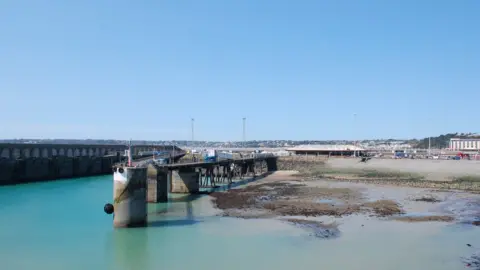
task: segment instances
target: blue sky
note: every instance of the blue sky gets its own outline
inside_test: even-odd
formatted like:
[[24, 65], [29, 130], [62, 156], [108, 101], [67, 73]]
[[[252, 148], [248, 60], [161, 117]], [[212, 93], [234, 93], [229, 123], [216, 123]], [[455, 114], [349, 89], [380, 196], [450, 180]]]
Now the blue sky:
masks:
[[337, 139], [404, 138], [433, 136], [441, 133], [479, 131], [477, 120], [480, 98], [480, 1], [405, 0], [325, 1], [248, 0], [102, 1], [94, 0], [50, 1], [0, 0], [0, 90], [1, 138], [45, 138], [190, 139], [190, 119], [195, 117], [195, 138], [199, 140], [242, 140], [242, 118], [247, 117], [247, 139]]

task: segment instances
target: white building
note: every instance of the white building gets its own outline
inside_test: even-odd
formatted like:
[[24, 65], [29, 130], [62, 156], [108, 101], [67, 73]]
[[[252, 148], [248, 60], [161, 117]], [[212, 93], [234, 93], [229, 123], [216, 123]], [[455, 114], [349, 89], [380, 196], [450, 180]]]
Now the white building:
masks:
[[449, 144], [449, 148], [453, 150], [467, 150], [476, 151], [480, 150], [480, 138], [451, 138]]
[[345, 156], [358, 155], [362, 153], [366, 152], [366, 149], [353, 145], [300, 145], [295, 147], [286, 149], [289, 152], [295, 155], [340, 155]]

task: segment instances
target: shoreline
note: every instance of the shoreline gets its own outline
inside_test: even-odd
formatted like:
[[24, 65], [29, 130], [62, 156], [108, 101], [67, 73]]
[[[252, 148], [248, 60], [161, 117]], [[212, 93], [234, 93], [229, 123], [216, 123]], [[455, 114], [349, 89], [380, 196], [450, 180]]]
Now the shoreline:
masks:
[[[278, 171], [266, 177], [241, 187], [219, 192], [214, 192], [210, 194], [213, 207], [221, 211], [221, 216], [245, 219], [270, 219], [289, 224], [303, 230], [314, 239], [328, 239], [342, 237], [344, 225], [359, 226], [359, 231], [365, 224], [371, 226], [380, 222], [392, 222], [409, 224], [416, 227], [420, 222], [433, 230], [446, 225], [470, 226], [477, 229], [480, 224], [480, 197], [476, 194], [478, 190], [471, 192], [467, 190], [455, 190], [443, 183], [421, 180], [406, 182], [396, 178], [388, 179], [355, 179], [351, 175], [348, 180], [337, 177], [333, 178], [321, 178], [317, 176], [302, 177], [298, 172], [286, 171]], [[458, 260], [471, 269], [480, 269], [480, 256], [476, 253], [459, 257]], [[467, 241], [466, 246], [472, 246]]]
[[422, 188], [433, 189], [436, 191], [445, 191], [443, 192], [453, 191], [466, 192], [476, 194], [480, 194], [480, 182], [472, 182], [464, 181], [466, 182], [444, 181], [416, 180], [406, 179], [390, 178], [392, 179], [384, 178], [358, 178], [351, 176], [346, 175], [344, 176], [339, 175], [337, 176], [331, 176], [326, 175], [322, 176], [314, 176], [304, 177], [307, 179], [304, 181], [315, 180], [320, 180], [336, 182], [357, 183], [369, 184], [376, 185], [384, 185], [394, 187], [401, 187]]
[[[365, 217], [411, 223], [424, 222], [436, 222], [451, 223], [460, 222], [459, 214], [442, 211], [418, 215], [411, 215], [413, 205], [433, 206], [448, 201], [441, 193], [447, 192], [450, 196], [455, 190], [431, 190], [431, 186], [424, 185], [432, 182], [425, 182], [420, 186], [405, 185], [406, 182], [395, 180], [396, 185], [387, 185], [392, 182], [377, 179], [345, 180], [337, 178], [333, 179], [314, 177], [303, 177], [293, 171], [278, 171], [273, 174], [245, 186], [224, 191], [212, 192], [210, 195], [214, 208], [221, 210], [221, 216], [248, 219], [256, 219], [260, 218], [275, 219], [291, 223], [297, 226], [313, 228], [315, 234], [330, 238], [332, 235], [325, 236], [325, 224], [321, 222], [307, 221], [309, 217], [325, 217], [340, 218], [352, 215], [360, 215]], [[398, 187], [419, 193], [413, 197], [404, 195], [386, 196], [371, 195], [383, 184], [383, 190], [395, 193]], [[468, 223], [473, 226], [478, 226], [480, 222], [480, 211], [477, 216], [473, 215]], [[480, 202], [480, 198], [471, 192], [462, 189], [461, 193], [476, 198]], [[334, 228], [330, 223], [329, 228], [332, 232]]]
[[293, 157], [283, 157], [278, 160], [280, 170], [293, 170], [298, 172], [296, 176], [310, 180], [323, 179], [333, 181], [342, 181], [356, 183], [367, 183], [381, 185], [405, 186], [409, 187], [451, 190], [460, 190], [475, 193], [480, 193], [480, 163], [475, 163], [459, 161], [444, 161], [444, 163], [440, 163], [436, 160], [393, 160], [373, 159], [365, 163], [360, 162], [359, 159], [351, 158], [340, 159], [336, 158], [314, 157], [295, 156]]

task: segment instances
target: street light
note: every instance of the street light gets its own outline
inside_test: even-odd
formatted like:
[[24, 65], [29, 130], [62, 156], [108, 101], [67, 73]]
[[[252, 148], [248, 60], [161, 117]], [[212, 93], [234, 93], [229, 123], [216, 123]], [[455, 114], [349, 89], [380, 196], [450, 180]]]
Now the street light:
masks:
[[193, 146], [194, 138], [194, 123], [195, 119], [193, 118], [191, 118], [191, 138], [192, 144]]
[[173, 156], [171, 161], [172, 165], [175, 161], [175, 145], [173, 140], [172, 142], [172, 152], [173, 152], [172, 156]]
[[[353, 115], [353, 126], [352, 124], [354, 133], [355, 135], [356, 129], [355, 127], [357, 126], [355, 125], [356, 123], [356, 118], [357, 114], [355, 112]], [[353, 156], [356, 157], [356, 143], [354, 138], [354, 145], [353, 145], [354, 147]]]
[[428, 137], [428, 155], [430, 158], [431, 154], [431, 137]]
[[243, 141], [244, 147], [246, 147], [246, 119], [247, 118], [243, 117]]

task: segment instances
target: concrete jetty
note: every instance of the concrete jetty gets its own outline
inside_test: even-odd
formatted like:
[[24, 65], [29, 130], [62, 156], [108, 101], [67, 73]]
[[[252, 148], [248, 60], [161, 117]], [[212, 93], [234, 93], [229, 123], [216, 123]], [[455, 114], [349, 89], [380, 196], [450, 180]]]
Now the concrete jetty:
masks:
[[168, 200], [169, 182], [170, 184], [169, 178], [172, 173], [163, 168], [152, 165], [154, 164], [149, 164], [147, 168], [147, 202], [152, 203], [167, 202]]
[[131, 155], [129, 155], [127, 164], [119, 164], [113, 167], [114, 195], [114, 203], [105, 205], [104, 209], [107, 214], [114, 214], [114, 228], [146, 226], [147, 222], [147, 203], [153, 203], [168, 202], [168, 193], [174, 193], [195, 194], [200, 192], [200, 187], [215, 188], [219, 184], [225, 184], [229, 186], [233, 183], [232, 178], [242, 179], [246, 176], [254, 177], [264, 175], [277, 169], [276, 162], [277, 158], [273, 156], [252, 157], [248, 158], [220, 160], [212, 162], [201, 162], [170, 164], [158, 164], [154, 162], [137, 164], [133, 163]]
[[115, 228], [130, 227], [139, 227], [146, 226], [147, 220], [147, 207], [146, 203], [147, 199], [147, 168], [123, 167], [114, 168], [113, 181], [114, 179], [114, 216], [113, 223]]

